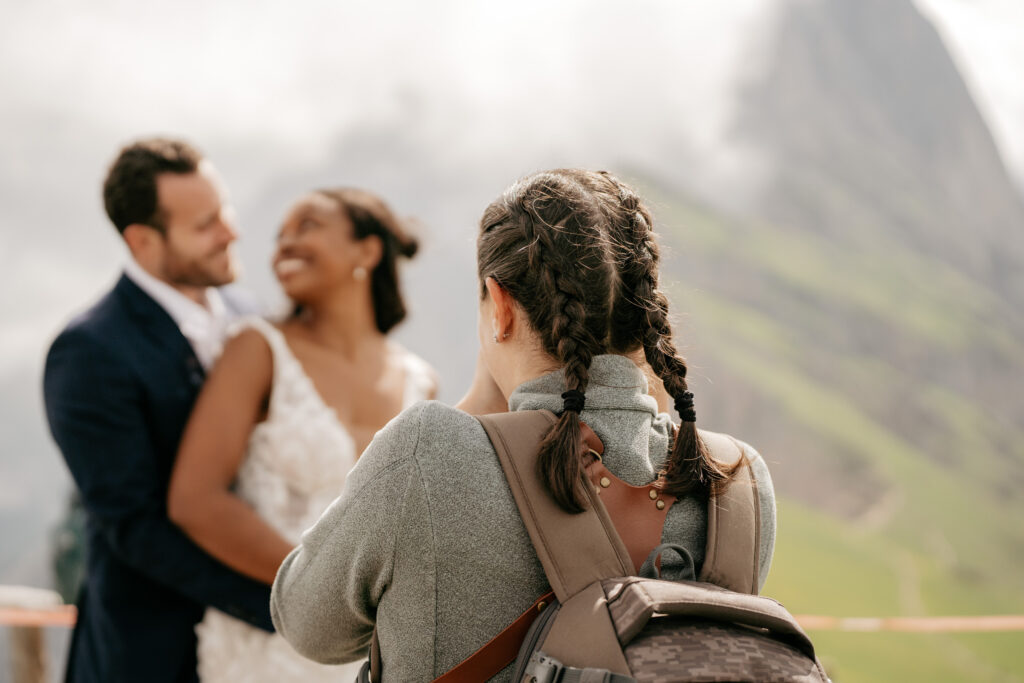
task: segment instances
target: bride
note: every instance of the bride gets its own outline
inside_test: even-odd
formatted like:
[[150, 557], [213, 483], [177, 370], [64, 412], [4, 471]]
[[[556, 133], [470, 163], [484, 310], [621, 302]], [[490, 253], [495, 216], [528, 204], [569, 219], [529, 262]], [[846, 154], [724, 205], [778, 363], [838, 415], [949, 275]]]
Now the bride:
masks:
[[[412, 257], [417, 247], [382, 200], [361, 190], [342, 189], [312, 192], [294, 205], [279, 233], [273, 267], [283, 289], [295, 305], [291, 316], [274, 325], [256, 316], [242, 321], [206, 382], [183, 437], [170, 484], [168, 514], [199, 545], [222, 563], [270, 585], [282, 561], [340, 492], [349, 471], [374, 434], [405, 407], [436, 394], [436, 375], [426, 363], [385, 336], [406, 315], [397, 277], [398, 257]], [[278, 635], [265, 633], [211, 607], [197, 628], [200, 679], [207, 683], [225, 681], [343, 680], [359, 668], [321, 665], [301, 657]]]

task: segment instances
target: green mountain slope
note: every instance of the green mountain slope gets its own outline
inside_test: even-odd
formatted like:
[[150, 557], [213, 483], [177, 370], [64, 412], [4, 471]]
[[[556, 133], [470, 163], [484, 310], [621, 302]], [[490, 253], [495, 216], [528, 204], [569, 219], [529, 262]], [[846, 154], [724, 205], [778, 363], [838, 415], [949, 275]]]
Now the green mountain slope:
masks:
[[[1019, 376], [1024, 364], [1024, 343], [998, 324], [1002, 304], [987, 289], [938, 261], [900, 248], [899, 244], [851, 244], [767, 224], [726, 217], [649, 183], [644, 185], [668, 250], [663, 275], [677, 313], [677, 330], [687, 349], [702, 425], [748, 439], [769, 461], [781, 498], [776, 562], [766, 591], [797, 613], [843, 616], [907, 616], [1024, 613], [1024, 499], [1019, 492], [1024, 470], [1024, 430], [951, 391], [942, 372], [920, 373], [921, 358], [937, 362], [945, 372], [957, 372], [974, 357], [991, 358]], [[1009, 672], [1024, 676], [1015, 647], [1021, 634], [942, 635], [819, 633], [819, 646], [840, 680], [1015, 680]]]
[[[641, 177], [672, 255], [665, 262], [671, 295], [679, 315], [677, 330], [690, 349], [691, 381], [703, 425], [749, 439], [769, 461], [781, 499], [776, 563], [767, 590], [798, 613], [852, 616], [1024, 614], [1024, 403], [1019, 399], [1024, 372], [1024, 204], [1011, 183], [995, 143], [938, 33], [909, 0], [781, 0], [764, 63], [743, 90], [733, 130], [737, 138], [758, 152], [768, 171], [759, 194], [737, 217], [727, 197], [715, 200], [727, 210], [705, 208], [678, 190]], [[925, 634], [821, 632], [815, 636], [838, 681], [936, 680], [941, 681], [1024, 680], [1023, 633]]]

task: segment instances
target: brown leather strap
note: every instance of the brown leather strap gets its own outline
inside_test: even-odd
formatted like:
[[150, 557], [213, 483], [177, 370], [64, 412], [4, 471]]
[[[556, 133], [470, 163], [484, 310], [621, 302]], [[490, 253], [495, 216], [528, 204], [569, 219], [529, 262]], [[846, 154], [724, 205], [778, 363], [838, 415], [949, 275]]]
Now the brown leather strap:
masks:
[[676, 500], [675, 496], [663, 493], [656, 481], [644, 486], [634, 486], [620, 479], [605, 467], [601, 458], [604, 453], [604, 444], [587, 424], [580, 422], [585, 444], [596, 458], [586, 467], [587, 474], [613, 522], [617, 533], [629, 552], [635, 572], [639, 570], [650, 554], [661, 543], [664, 525], [668, 511]]
[[633, 486], [613, 475], [600, 460], [596, 460], [587, 467], [587, 473], [610, 516], [617, 532], [628, 551], [633, 565], [633, 573], [637, 572], [650, 554], [662, 541], [663, 530], [668, 511], [677, 498], [664, 493], [654, 483], [643, 486]]
[[505, 629], [480, 648], [475, 653], [455, 667], [436, 679], [433, 683], [480, 683], [488, 680], [514, 661], [531, 625], [543, 610], [554, 598], [554, 593], [549, 591], [534, 602], [532, 606]]
[[372, 635], [369, 657], [370, 665], [370, 679], [371, 683], [379, 683], [381, 680], [382, 658], [381, 657], [379, 641], [376, 628], [375, 628]]
[[741, 445], [728, 435], [700, 430], [700, 437], [714, 460], [730, 466], [741, 460], [742, 464], [723, 493], [709, 497], [706, 554], [698, 580], [714, 584], [740, 593], [757, 594], [759, 579], [759, 506], [757, 488], [749, 462]]

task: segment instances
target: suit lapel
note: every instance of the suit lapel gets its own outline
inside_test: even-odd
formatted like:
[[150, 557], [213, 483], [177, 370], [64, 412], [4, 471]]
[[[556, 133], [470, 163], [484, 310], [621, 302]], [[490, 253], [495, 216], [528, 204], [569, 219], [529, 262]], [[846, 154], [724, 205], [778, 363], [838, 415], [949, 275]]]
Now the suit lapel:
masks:
[[199, 387], [205, 379], [205, 372], [191, 345], [181, 332], [177, 324], [163, 308], [124, 274], [115, 286], [115, 291], [125, 305], [137, 326], [154, 345], [161, 347], [169, 357], [181, 360], [180, 370], [192, 386]]

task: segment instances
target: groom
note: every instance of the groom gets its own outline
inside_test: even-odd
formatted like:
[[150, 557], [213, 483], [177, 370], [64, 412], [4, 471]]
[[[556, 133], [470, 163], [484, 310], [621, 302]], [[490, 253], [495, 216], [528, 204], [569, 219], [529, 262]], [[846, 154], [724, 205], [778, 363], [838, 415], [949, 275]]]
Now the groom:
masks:
[[124, 148], [108, 172], [103, 193], [107, 213], [132, 254], [118, 283], [96, 305], [72, 321], [54, 341], [45, 363], [44, 394], [50, 428], [78, 487], [87, 512], [87, 567], [67, 669], [67, 681], [107, 683], [122, 681], [196, 682], [196, 625], [208, 605], [270, 631], [269, 588], [227, 569], [194, 545], [166, 516], [167, 485], [181, 435], [206, 371], [216, 355], [228, 319], [247, 311], [228, 289], [218, 289], [236, 278], [232, 244], [236, 238], [217, 174], [196, 150], [181, 141], [149, 138]]

